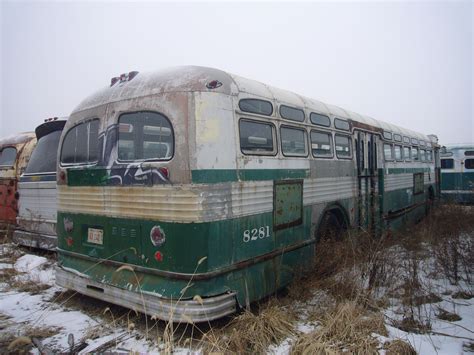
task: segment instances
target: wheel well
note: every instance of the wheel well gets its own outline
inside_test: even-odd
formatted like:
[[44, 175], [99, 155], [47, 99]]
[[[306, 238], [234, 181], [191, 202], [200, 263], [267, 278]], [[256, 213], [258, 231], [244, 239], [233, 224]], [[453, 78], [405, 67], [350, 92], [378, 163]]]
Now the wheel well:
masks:
[[320, 222], [323, 220], [325, 215], [328, 214], [332, 214], [337, 220], [339, 224], [342, 228], [347, 229], [348, 227], [348, 218], [344, 208], [338, 204], [334, 204], [330, 206], [329, 206], [325, 209], [321, 215]]
[[336, 228], [337, 234], [340, 234], [340, 232], [348, 228], [348, 220], [344, 210], [341, 206], [337, 205], [333, 205], [326, 208], [321, 215], [316, 233], [316, 238], [318, 241], [328, 228]]
[[339, 224], [343, 229], [347, 229], [347, 227], [346, 216], [345, 216], [343, 211], [339, 208], [333, 208], [325, 212], [328, 213], [330, 213], [334, 215], [336, 218]]

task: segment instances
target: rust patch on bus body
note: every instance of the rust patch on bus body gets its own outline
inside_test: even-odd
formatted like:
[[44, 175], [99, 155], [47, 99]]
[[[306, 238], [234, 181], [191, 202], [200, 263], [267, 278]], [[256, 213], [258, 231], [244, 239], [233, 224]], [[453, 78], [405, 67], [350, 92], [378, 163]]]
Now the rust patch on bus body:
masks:
[[32, 131], [11, 136], [0, 140], [0, 151], [9, 147], [15, 148], [17, 152], [15, 161], [12, 166], [4, 166], [0, 167], [0, 223], [4, 228], [8, 225], [15, 225], [18, 211], [18, 200], [17, 187], [19, 178], [25, 169], [36, 143], [35, 135]]
[[378, 127], [377, 127], [364, 123], [353, 120], [349, 120], [353, 128], [358, 128], [363, 130], [370, 131], [378, 132], [381, 134], [383, 134], [383, 129]]

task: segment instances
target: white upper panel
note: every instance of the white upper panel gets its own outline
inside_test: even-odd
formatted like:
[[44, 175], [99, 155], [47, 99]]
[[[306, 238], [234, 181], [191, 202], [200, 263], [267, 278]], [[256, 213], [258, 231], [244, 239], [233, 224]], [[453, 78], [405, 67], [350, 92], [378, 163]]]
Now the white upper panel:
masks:
[[[355, 121], [392, 132], [430, 142], [429, 136], [391, 124], [352, 112], [339, 107], [308, 98], [289, 91], [269, 86], [260, 82], [235, 75], [217, 69], [194, 66], [183, 66], [150, 73], [140, 73], [130, 81], [119, 82], [103, 89], [88, 97], [72, 113], [113, 102], [169, 92], [217, 92], [229, 95], [255, 96], [269, 100], [278, 105], [282, 104], [290, 106], [302, 108], [308, 113], [312, 111]], [[222, 85], [215, 89], [207, 89], [206, 84], [217, 79]]]

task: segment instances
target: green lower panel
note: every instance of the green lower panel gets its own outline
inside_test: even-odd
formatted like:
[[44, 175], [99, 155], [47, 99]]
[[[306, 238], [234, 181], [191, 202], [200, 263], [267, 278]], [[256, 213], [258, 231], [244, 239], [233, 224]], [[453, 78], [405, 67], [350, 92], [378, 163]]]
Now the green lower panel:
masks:
[[[302, 224], [282, 230], [273, 231], [274, 216], [273, 212], [228, 220], [202, 223], [174, 223], [144, 220], [140, 220], [58, 212], [58, 259], [62, 266], [76, 270], [94, 280], [130, 290], [154, 292], [168, 298], [179, 298], [182, 290], [186, 289], [184, 296], [188, 298], [197, 294], [203, 296], [217, 295], [230, 290], [238, 292], [239, 301], [244, 300], [254, 301], [274, 292], [289, 283], [295, 271], [311, 261], [314, 246], [310, 230], [311, 207], [303, 209]], [[159, 226], [166, 240], [161, 246], [154, 246], [150, 237], [150, 232], [154, 226]], [[98, 242], [91, 237], [91, 232], [102, 234], [102, 240]], [[116, 272], [123, 264], [133, 268], [134, 274], [126, 268]]]
[[303, 247], [245, 267], [239, 268], [204, 279], [200, 273], [182, 280], [171, 275], [157, 275], [152, 272], [137, 268], [132, 265], [122, 268], [118, 265], [110, 265], [105, 262], [98, 262], [94, 260], [87, 260], [58, 252], [58, 263], [64, 267], [72, 269], [86, 275], [95, 281], [136, 292], [152, 292], [169, 299], [188, 299], [198, 295], [204, 297], [218, 295], [230, 291], [236, 291], [239, 303], [244, 306], [247, 302], [252, 302], [271, 294], [285, 286], [293, 279], [295, 275], [308, 266], [314, 254], [314, 244], [309, 244]]
[[442, 193], [442, 197], [443, 201], [445, 201], [451, 203], [474, 204], [474, 189], [471, 193], [471, 191], [466, 192], [462, 191], [451, 193]]
[[457, 173], [441, 173], [441, 190], [459, 190], [474, 191], [474, 172], [466, 172], [462, 173], [461, 172]]
[[407, 213], [401, 214], [400, 216], [386, 220], [386, 226], [389, 230], [394, 231], [402, 229], [405, 227], [412, 225], [422, 220], [426, 215], [427, 211], [427, 207], [424, 203], [412, 209]]

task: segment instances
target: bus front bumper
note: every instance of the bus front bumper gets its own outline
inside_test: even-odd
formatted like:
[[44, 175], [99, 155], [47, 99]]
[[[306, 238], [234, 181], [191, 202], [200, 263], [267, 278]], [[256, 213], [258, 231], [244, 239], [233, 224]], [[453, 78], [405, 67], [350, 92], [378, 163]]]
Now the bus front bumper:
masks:
[[70, 289], [82, 294], [141, 312], [150, 316], [166, 321], [185, 323], [196, 323], [214, 320], [236, 312], [237, 308], [236, 294], [232, 292], [211, 297], [208, 297], [196, 300], [174, 300], [162, 297], [157, 294], [149, 292], [135, 292], [102, 283], [95, 282], [85, 275], [61, 266], [56, 266], [55, 270], [56, 278], [56, 284], [65, 288]]

